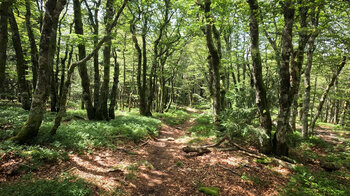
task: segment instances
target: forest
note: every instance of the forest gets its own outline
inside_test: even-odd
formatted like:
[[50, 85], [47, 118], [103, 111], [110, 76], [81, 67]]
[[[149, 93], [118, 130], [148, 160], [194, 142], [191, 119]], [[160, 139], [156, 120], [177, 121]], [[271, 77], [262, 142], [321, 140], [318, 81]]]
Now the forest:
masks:
[[350, 0], [345, 0], [0, 0], [0, 196], [36, 196], [59, 195], [69, 196], [102, 195], [215, 195], [313, 195], [350, 195]]

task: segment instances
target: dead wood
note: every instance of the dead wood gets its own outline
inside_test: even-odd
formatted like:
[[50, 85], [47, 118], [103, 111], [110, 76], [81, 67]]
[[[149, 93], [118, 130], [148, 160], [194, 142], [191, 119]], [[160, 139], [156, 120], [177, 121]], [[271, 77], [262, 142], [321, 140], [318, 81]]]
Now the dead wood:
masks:
[[240, 176], [242, 175], [237, 172], [229, 168], [219, 164], [215, 164], [218, 166], [226, 170], [227, 170], [236, 175]]
[[183, 148], [183, 150], [185, 153], [196, 152], [197, 154], [197, 156], [203, 155], [204, 154], [209, 153], [212, 151], [207, 148], [203, 147], [193, 147], [187, 146]]

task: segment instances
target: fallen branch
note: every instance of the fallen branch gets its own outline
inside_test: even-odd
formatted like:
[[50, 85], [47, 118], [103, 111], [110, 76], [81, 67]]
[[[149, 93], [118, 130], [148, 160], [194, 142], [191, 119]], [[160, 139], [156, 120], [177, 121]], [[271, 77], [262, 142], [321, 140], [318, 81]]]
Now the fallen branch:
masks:
[[210, 147], [216, 147], [220, 146], [223, 142], [229, 139], [229, 138], [230, 137], [227, 136], [223, 137], [219, 142], [215, 143], [217, 144], [202, 146], [207, 148]]
[[219, 164], [215, 164], [218, 166], [226, 170], [227, 170], [236, 175], [240, 176], [242, 175], [237, 172], [231, 169]]

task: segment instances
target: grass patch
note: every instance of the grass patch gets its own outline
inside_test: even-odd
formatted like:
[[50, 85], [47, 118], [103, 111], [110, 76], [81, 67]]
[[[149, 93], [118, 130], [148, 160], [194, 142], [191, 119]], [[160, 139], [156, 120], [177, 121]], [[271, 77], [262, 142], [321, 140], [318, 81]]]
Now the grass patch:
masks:
[[15, 196], [25, 196], [29, 195], [34, 196], [45, 196], [49, 195], [66, 196], [81, 196], [92, 195], [92, 191], [88, 184], [84, 181], [73, 176], [68, 176], [61, 178], [55, 178], [50, 180], [34, 178], [29, 175], [27, 175], [20, 180], [16, 182], [12, 183], [0, 183], [0, 195], [6, 196], [10, 195]]
[[190, 116], [187, 112], [180, 109], [174, 110], [176, 109], [172, 109], [168, 111], [170, 112], [162, 113], [154, 113], [153, 116], [158, 119], [159, 119], [165, 123], [170, 126], [174, 126], [179, 125], [185, 123], [185, 122]]

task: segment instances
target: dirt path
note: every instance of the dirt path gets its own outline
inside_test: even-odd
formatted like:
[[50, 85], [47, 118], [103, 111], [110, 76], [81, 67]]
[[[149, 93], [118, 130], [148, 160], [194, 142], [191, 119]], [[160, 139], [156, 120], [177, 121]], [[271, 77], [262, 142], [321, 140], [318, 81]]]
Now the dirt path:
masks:
[[114, 195], [153, 195], [157, 196], [178, 195], [205, 195], [197, 190], [199, 186], [211, 186], [218, 187], [220, 195], [277, 195], [279, 190], [283, 188], [288, 179], [290, 173], [288, 169], [281, 167], [266, 166], [255, 162], [253, 158], [235, 151], [216, 151], [200, 156], [189, 156], [181, 150], [192, 138], [187, 134], [186, 130], [194, 124], [193, 119], [188, 119], [184, 124], [173, 127], [163, 124], [159, 132], [159, 136], [154, 140], [150, 140], [143, 145], [125, 144], [118, 146], [119, 148], [128, 149], [131, 154], [121, 150], [103, 149], [94, 149], [88, 153], [80, 154], [70, 154], [70, 160], [65, 162], [46, 165], [34, 174], [41, 178], [50, 178], [68, 173], [84, 179], [93, 185], [94, 191], [96, 195], [114, 192]]
[[[159, 132], [158, 139], [150, 141], [146, 144], [134, 150], [138, 155], [130, 155], [120, 151], [113, 151], [97, 150], [90, 154], [81, 156], [75, 155], [71, 156], [72, 163], [70, 173], [85, 179], [94, 184], [100, 189], [104, 189], [110, 191], [114, 191], [123, 195], [155, 195], [159, 196], [174, 195], [205, 195], [198, 191], [198, 186], [213, 186], [218, 187], [220, 191], [220, 195], [275, 195], [280, 188], [287, 182], [289, 171], [284, 168], [266, 168], [264, 165], [254, 162], [253, 158], [234, 151], [228, 152], [220, 152], [216, 151], [200, 156], [188, 156], [181, 149], [186, 146], [189, 138], [186, 134], [186, 130], [194, 124], [189, 118], [184, 124], [174, 127], [163, 124]], [[235, 174], [223, 167], [231, 169]]]

